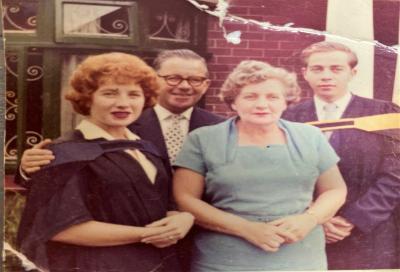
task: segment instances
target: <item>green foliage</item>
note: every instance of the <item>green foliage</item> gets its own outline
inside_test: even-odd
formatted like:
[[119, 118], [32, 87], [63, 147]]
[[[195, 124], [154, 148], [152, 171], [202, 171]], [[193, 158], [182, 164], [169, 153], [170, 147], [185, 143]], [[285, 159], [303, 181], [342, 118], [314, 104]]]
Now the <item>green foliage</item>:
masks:
[[[25, 196], [19, 193], [11, 191], [6, 191], [5, 195], [4, 216], [4, 241], [8, 243], [15, 249], [16, 247], [16, 237], [21, 216], [25, 203]], [[5, 260], [3, 263], [3, 271], [24, 271], [20, 266], [18, 258], [12, 255], [8, 252], [6, 252]]]

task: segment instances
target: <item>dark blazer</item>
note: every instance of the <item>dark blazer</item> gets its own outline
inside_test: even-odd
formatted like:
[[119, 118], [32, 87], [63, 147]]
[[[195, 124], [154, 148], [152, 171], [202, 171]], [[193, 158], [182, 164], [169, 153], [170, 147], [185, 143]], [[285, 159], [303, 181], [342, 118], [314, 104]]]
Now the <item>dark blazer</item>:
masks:
[[[399, 214], [400, 206], [400, 143], [383, 135], [354, 129], [333, 131], [330, 141], [332, 145], [341, 159], [338, 165], [348, 188], [348, 194], [345, 205], [341, 208], [338, 214], [344, 217], [356, 226], [351, 235], [342, 241], [327, 246], [329, 269], [369, 269], [400, 268], [400, 252], [399, 248], [400, 228]], [[395, 112], [400, 112], [400, 108], [389, 102], [364, 98], [354, 95], [341, 118], [348, 118]], [[314, 103], [312, 99], [288, 108], [282, 118], [299, 122], [306, 122], [318, 120]]]
[[[152, 142], [158, 149], [164, 159], [164, 162], [167, 168], [168, 169], [172, 169], [168, 159], [168, 155], [166, 146], [164, 138], [162, 132], [160, 123], [156, 114], [153, 108], [149, 108], [144, 111], [138, 120], [133, 123], [128, 127], [131, 131], [135, 133], [143, 139]], [[197, 128], [210, 125], [216, 124], [225, 120], [225, 119], [219, 116], [197, 107], [194, 107], [190, 120], [189, 125], [189, 132]]]

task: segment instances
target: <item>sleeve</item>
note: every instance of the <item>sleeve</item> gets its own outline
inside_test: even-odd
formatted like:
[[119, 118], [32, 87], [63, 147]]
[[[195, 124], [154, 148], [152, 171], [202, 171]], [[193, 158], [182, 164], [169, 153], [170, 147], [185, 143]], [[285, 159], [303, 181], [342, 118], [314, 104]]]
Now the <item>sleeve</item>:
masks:
[[[381, 136], [382, 140], [381, 144], [383, 145], [382, 152], [382, 160], [377, 172], [375, 181], [360, 198], [342, 208], [341, 215], [348, 220], [364, 233], [369, 233], [377, 226], [390, 218], [396, 208], [400, 206], [400, 142], [390, 137]], [[390, 112], [400, 112], [400, 108], [394, 105], [390, 104], [385, 113]]]
[[25, 172], [22, 169], [20, 164], [17, 169], [16, 173], [14, 177], [14, 182], [19, 185], [27, 189], [29, 189], [29, 188], [31, 184], [31, 178], [27, 176]]
[[175, 162], [173, 166], [176, 168], [180, 167], [189, 169], [194, 171], [204, 176], [207, 171], [206, 164], [204, 158], [204, 153], [200, 141], [199, 135], [195, 133], [190, 133], [184, 143], [181, 150], [178, 154]]
[[42, 171], [40, 175], [35, 176], [27, 199], [26, 206], [21, 219], [18, 234], [18, 241], [22, 252], [28, 256], [33, 262], [42, 267], [48, 267], [46, 244], [56, 234], [74, 225], [91, 220], [93, 219], [85, 203], [86, 187], [85, 189], [87, 177], [81, 171], [76, 171], [72, 176], [69, 172], [74, 170], [66, 167], [55, 167], [57, 168], [46, 171]]
[[338, 163], [339, 159], [339, 158], [335, 151], [328, 141], [324, 134], [318, 129], [317, 128], [316, 134], [317, 132], [317, 137], [316, 139], [317, 143], [318, 157], [318, 161], [317, 165], [320, 174], [324, 173], [325, 171], [329, 169], [333, 166]]

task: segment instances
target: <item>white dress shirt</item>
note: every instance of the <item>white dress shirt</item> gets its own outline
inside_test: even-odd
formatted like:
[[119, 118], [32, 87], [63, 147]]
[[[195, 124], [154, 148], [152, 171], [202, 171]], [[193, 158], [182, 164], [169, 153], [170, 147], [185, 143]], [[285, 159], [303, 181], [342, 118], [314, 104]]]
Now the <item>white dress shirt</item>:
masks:
[[[340, 119], [347, 107], [350, 102], [352, 95], [349, 91], [344, 96], [333, 102], [338, 108], [335, 112], [335, 116], [331, 119]], [[324, 120], [325, 113], [324, 108], [325, 105], [330, 103], [324, 101], [317, 96], [314, 96], [314, 101], [316, 109], [317, 116], [319, 121]]]
[[[172, 120], [170, 116], [175, 114], [171, 112], [158, 104], [154, 105], [154, 110], [160, 123], [160, 124], [164, 139], [166, 138], [166, 133], [171, 125], [172, 124]], [[182, 113], [180, 115], [184, 117], [180, 120], [180, 127], [185, 136], [189, 133], [189, 126], [191, 115], [193, 111], [193, 106]]]

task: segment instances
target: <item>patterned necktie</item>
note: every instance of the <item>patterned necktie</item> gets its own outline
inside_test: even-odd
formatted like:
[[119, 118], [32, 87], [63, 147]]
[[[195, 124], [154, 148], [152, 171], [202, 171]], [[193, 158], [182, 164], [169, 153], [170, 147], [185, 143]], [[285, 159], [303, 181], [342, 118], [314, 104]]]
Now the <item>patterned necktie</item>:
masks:
[[[323, 120], [332, 120], [337, 119], [337, 114], [338, 106], [334, 103], [328, 103], [323, 106], [324, 114]], [[333, 132], [334, 131], [326, 131], [324, 133], [328, 140], [330, 138]]]
[[182, 130], [181, 127], [180, 121], [184, 119], [184, 117], [180, 115], [176, 114], [169, 116], [171, 123], [166, 132], [165, 137], [166, 145], [168, 153], [169, 158], [171, 165], [175, 162], [176, 157], [182, 146], [185, 136], [185, 135]]

